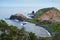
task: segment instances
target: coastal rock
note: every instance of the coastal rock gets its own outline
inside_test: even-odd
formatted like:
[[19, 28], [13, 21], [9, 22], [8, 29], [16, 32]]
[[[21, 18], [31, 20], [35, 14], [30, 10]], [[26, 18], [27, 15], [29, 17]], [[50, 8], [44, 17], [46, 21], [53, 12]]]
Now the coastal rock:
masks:
[[26, 17], [22, 14], [14, 14], [16, 15], [11, 15], [10, 18], [12, 20], [17, 20], [22, 21], [26, 20]]

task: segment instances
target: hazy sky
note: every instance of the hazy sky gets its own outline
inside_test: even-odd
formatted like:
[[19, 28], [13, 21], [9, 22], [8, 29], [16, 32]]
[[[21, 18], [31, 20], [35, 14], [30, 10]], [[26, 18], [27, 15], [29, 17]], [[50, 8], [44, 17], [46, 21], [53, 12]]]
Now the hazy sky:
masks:
[[[55, 7], [59, 9], [60, 9], [60, 0], [0, 0], [0, 15], [1, 15], [3, 16], [0, 16], [0, 18], [4, 18], [9, 16], [13, 14], [20, 13], [20, 12], [27, 15], [29, 13], [32, 11], [36, 11], [42, 8], [49, 7]], [[4, 14], [5, 15], [3, 15], [3, 14]], [[7, 15], [7, 16], [6, 17], [6, 15]]]
[[0, 7], [55, 7], [60, 8], [60, 0], [0, 0]]

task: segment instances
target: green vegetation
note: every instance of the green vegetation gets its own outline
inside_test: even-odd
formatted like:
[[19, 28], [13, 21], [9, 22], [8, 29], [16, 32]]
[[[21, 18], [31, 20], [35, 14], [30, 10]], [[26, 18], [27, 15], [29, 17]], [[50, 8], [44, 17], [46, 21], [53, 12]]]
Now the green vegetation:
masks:
[[16, 26], [8, 25], [4, 20], [0, 20], [0, 30], [2, 33], [0, 35], [1, 40], [20, 40], [24, 39], [25, 35], [24, 37], [25, 33], [24, 35], [25, 31], [24, 28], [20, 29], [16, 29], [18, 28]]
[[46, 25], [47, 26], [55, 32], [58, 33], [60, 33], [59, 29], [60, 31], [60, 22], [52, 22], [48, 20], [44, 20], [44, 21], [39, 22], [43, 25]]
[[[0, 30], [2, 33], [0, 35], [1, 40], [55, 40], [55, 37], [43, 37], [45, 38], [41, 37], [37, 37], [34, 33], [30, 32], [26, 32], [24, 28], [24, 26], [22, 29], [18, 29], [16, 26], [8, 25], [4, 20], [0, 20]], [[6, 33], [6, 31], [7, 31], [7, 32]], [[26, 34], [27, 34], [27, 35], [26, 36]]]

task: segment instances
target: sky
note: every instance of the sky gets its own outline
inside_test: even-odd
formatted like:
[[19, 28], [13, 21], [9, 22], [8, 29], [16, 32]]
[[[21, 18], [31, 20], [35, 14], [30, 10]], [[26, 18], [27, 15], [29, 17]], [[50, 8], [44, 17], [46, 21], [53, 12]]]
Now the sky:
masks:
[[40, 8], [49, 7], [56, 7], [60, 9], [60, 0], [0, 0], [0, 7], [42, 7]]
[[[35, 12], [39, 10], [40, 9], [48, 7], [55, 7], [59, 9], [60, 11], [60, 0], [0, 0], [0, 16], [1, 14], [0, 18], [3, 18], [8, 17], [13, 14], [20, 13], [24, 13], [22, 14], [26, 15], [32, 11], [36, 11]], [[7, 15], [7, 16], [6, 17], [6, 15]]]

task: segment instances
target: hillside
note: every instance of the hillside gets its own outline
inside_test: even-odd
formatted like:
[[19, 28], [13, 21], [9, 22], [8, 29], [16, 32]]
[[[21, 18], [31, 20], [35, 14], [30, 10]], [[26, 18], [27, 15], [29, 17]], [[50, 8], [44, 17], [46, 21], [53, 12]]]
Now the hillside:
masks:
[[[60, 31], [60, 11], [56, 8], [52, 7], [50, 8], [45, 8], [41, 9], [36, 12], [36, 16], [35, 17], [37, 21], [38, 19], [38, 23], [43, 24], [41, 25], [46, 25], [47, 26], [51, 29], [56, 33], [59, 33], [60, 35], [59, 29]], [[36, 20], [35, 22], [37, 22]], [[34, 20], [34, 19], [33, 18], [33, 20]], [[41, 21], [42, 20], [44, 21]]]
[[[60, 30], [59, 32], [60, 28], [60, 12], [57, 8], [51, 7], [52, 8], [47, 8], [39, 9], [36, 13], [35, 18], [30, 19], [27, 21], [31, 22], [41, 25], [45, 25], [46, 26], [52, 30], [53, 30], [53, 32], [60, 34]], [[42, 20], [44, 21], [41, 21]]]
[[60, 12], [57, 8], [53, 7], [49, 8], [44, 8], [37, 11], [36, 14], [35, 18], [40, 18], [44, 19], [45, 17], [45, 19], [50, 18], [52, 18], [56, 20], [56, 19], [60, 19], [59, 16], [60, 18]]

